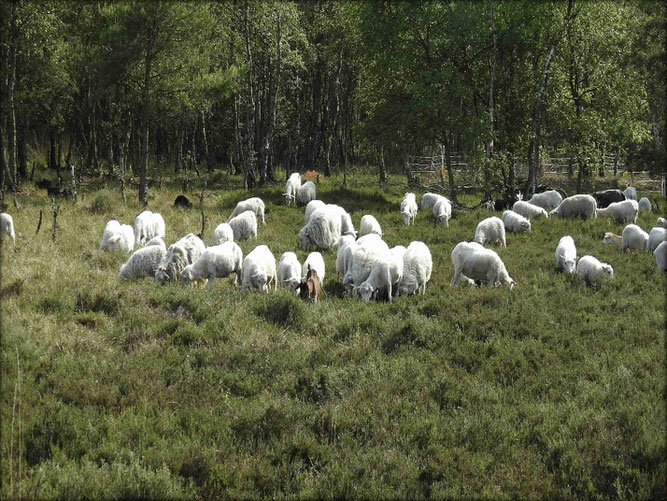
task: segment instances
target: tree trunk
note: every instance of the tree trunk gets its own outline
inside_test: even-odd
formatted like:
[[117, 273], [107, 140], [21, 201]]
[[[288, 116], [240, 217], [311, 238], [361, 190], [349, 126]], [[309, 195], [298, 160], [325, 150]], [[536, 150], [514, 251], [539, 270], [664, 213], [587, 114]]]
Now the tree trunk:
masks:
[[201, 116], [201, 120], [202, 140], [204, 152], [204, 159], [206, 163], [207, 170], [212, 173], [213, 169], [213, 164], [211, 158], [206, 128], [206, 112], [202, 110]]
[[16, 70], [16, 60], [18, 41], [18, 32], [16, 20], [17, 3], [12, 3], [10, 27], [11, 39], [8, 51], [7, 68], [7, 82], [5, 86], [5, 105], [7, 108], [7, 123], [6, 121], [7, 135], [8, 168], [13, 184], [18, 182], [16, 155], [16, 126], [14, 100], [14, 90]]
[[445, 151], [445, 160], [448, 177], [449, 187], [449, 197], [452, 202], [456, 202], [456, 191], [454, 181], [453, 172], [451, 164], [451, 138], [449, 133], [446, 133], [443, 143]]
[[254, 187], [255, 183], [254, 161], [253, 134], [256, 124], [257, 114], [253, 85], [252, 73], [253, 69], [252, 52], [250, 46], [249, 11], [249, 5], [248, 0], [246, 0], [244, 24], [246, 51], [248, 65], [247, 76], [247, 89], [248, 101], [246, 111], [245, 158], [244, 167], [245, 165], [244, 180], [244, 188], [249, 189]]
[[28, 125], [26, 120], [22, 118], [18, 130], [17, 145], [18, 167], [18, 178], [23, 181], [28, 177], [27, 170], [26, 139], [28, 132]]
[[152, 25], [149, 46], [146, 50], [145, 59], [145, 67], [143, 92], [142, 132], [141, 153], [139, 165], [140, 172], [139, 201], [147, 206], [147, 175], [148, 163], [149, 141], [150, 96], [150, 90], [151, 70], [153, 54], [152, 53], [154, 41], [154, 30], [155, 24]]
[[379, 172], [380, 178], [379, 180], [381, 184], [387, 182], [387, 175], [385, 162], [384, 147], [383, 145], [380, 149], [380, 163]]
[[493, 138], [494, 122], [494, 84], [497, 61], [497, 36], [493, 16], [493, 0], [489, 0], [490, 12], [489, 15], [493, 41], [493, 62], [491, 70], [489, 93], [489, 134], [486, 146], [486, 153], [488, 157], [492, 157], [494, 144]]
[[267, 114], [268, 125], [264, 137], [260, 159], [260, 184], [263, 185], [267, 179], [273, 179], [273, 173], [269, 171], [269, 161], [270, 153], [273, 147], [272, 140], [273, 131], [276, 120], [276, 100], [280, 87], [282, 52], [282, 24], [281, 20], [282, 16], [281, 6], [279, 5], [276, 12], [277, 20], [277, 51], [276, 72], [275, 76], [270, 74], [269, 95], [269, 100]]

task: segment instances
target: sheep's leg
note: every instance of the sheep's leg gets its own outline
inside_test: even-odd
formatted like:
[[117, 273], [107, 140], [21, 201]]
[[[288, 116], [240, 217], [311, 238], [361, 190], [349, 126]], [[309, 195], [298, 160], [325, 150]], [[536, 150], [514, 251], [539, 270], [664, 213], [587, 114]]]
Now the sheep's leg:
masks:
[[458, 268], [455, 268], [455, 271], [454, 276], [451, 282], [450, 283], [450, 287], [452, 288], [456, 288], [460, 280], [462, 270]]
[[215, 277], [215, 274], [209, 274], [207, 278], [208, 285], [208, 289], [211, 290], [212, 288], [212, 284]]

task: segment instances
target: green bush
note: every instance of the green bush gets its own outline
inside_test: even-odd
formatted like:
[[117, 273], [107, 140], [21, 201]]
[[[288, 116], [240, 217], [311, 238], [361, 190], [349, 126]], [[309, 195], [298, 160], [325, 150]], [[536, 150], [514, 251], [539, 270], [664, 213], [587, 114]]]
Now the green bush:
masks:
[[279, 291], [278, 293], [267, 295], [263, 295], [257, 302], [255, 309], [255, 313], [260, 317], [269, 322], [282, 327], [290, 327], [297, 330], [303, 323], [306, 317], [306, 306], [302, 300], [292, 293], [288, 291]]

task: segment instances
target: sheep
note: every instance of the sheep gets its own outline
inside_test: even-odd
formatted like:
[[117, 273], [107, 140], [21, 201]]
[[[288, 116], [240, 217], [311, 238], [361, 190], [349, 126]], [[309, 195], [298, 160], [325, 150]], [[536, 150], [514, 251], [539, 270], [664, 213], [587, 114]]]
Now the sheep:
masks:
[[13, 219], [11, 215], [7, 213], [0, 213], [0, 239], [5, 235], [9, 236], [15, 245], [15, 233]]
[[180, 274], [181, 283], [187, 286], [196, 280], [208, 280], [208, 289], [211, 289], [214, 278], [224, 278], [235, 272], [233, 279], [235, 285], [240, 282], [243, 257], [243, 253], [238, 245], [232, 241], [228, 241], [221, 244], [206, 248], [195, 262], [186, 266]]
[[[234, 242], [234, 232], [232, 228], [229, 223], [220, 223], [216, 228], [213, 233], [212, 237], [213, 245], [219, 245], [227, 241]], [[255, 224], [256, 227], [256, 221]]]
[[558, 270], [561, 270], [571, 274], [575, 272], [576, 264], [576, 255], [577, 253], [575, 244], [573, 238], [570, 236], [565, 236], [560, 239], [555, 252], [556, 264]]
[[613, 269], [611, 265], [605, 263], [601, 263], [597, 258], [587, 255], [580, 259], [577, 265], [577, 275], [587, 283], [592, 284], [599, 282], [603, 278], [613, 279]]
[[416, 203], [415, 194], [413, 193], [405, 193], [403, 200], [400, 205], [400, 209], [402, 220], [405, 225], [409, 225], [411, 221], [414, 225], [414, 220], [418, 211], [418, 207]]
[[667, 228], [667, 219], [663, 218], [664, 217], [659, 217], [656, 222], [656, 226], [661, 226], [659, 227]]
[[648, 251], [653, 252], [658, 246], [662, 242], [667, 240], [667, 228], [656, 226], [651, 229], [649, 233], [647, 248]]
[[368, 301], [372, 298], [378, 299], [381, 292], [387, 290], [389, 302], [392, 302], [392, 293], [394, 289], [401, 281], [403, 274], [403, 254], [400, 250], [396, 252], [392, 249], [381, 254], [372, 265], [368, 278], [359, 285], [354, 287], [352, 291], [356, 292], [362, 301]]
[[290, 206], [290, 202], [296, 204], [296, 195], [298, 190], [301, 186], [301, 178], [300, 173], [296, 172], [292, 173], [286, 182], [285, 189], [284, 197], [286, 198], [286, 204]]
[[412, 241], [408, 247], [403, 257], [403, 276], [398, 288], [398, 296], [408, 296], [418, 291], [425, 295], [426, 283], [430, 280], [433, 266], [431, 253], [428, 247], [422, 241]]
[[503, 285], [508, 285], [511, 291], [516, 282], [509, 275], [503, 262], [496, 252], [490, 249], [487, 249], [475, 242], [461, 242], [453, 248], [451, 255], [451, 259], [454, 266], [454, 275], [450, 284], [450, 288], [456, 288], [462, 277], [466, 278], [469, 284], [473, 281], [479, 281], [488, 285], [497, 287]]
[[662, 241], [656, 248], [653, 252], [654, 260], [657, 266], [659, 271], [663, 272], [667, 271], [667, 241]]
[[432, 212], [435, 219], [449, 228], [449, 220], [451, 217], [452, 212], [452, 208], [449, 200], [444, 197], [440, 198], [442, 199], [437, 200], [433, 207]]
[[301, 185], [298, 189], [296, 193], [296, 205], [301, 206], [306, 205], [311, 201], [316, 199], [316, 185], [312, 181], [308, 181]]
[[[342, 207], [332, 204], [328, 204], [312, 213], [308, 223], [300, 230], [298, 238], [300, 248], [305, 249], [315, 246], [321, 249], [328, 249], [334, 246], [342, 234], [343, 221], [345, 221], [346, 226], [351, 223], [347, 214]], [[347, 230], [356, 233], [353, 228]]]
[[235, 208], [230, 215], [226, 223], [230, 223], [233, 218], [247, 211], [253, 212], [261, 221], [264, 226], [266, 224], [264, 215], [265, 211], [265, 205], [261, 198], [253, 197], [248, 199], [238, 202]]
[[256, 214], [252, 211], [248, 210], [227, 221], [233, 232], [233, 240], [238, 242], [244, 240], [257, 236], [257, 219]]
[[492, 200], [485, 201], [485, 207], [490, 210], [500, 211], [504, 210], [511, 209], [515, 202], [522, 200], [522, 193], [517, 193], [517, 194], [505, 196], [504, 198]]
[[378, 235], [382, 238], [382, 230], [380, 225], [374, 216], [368, 214], [361, 217], [360, 225], [359, 236], [362, 236], [373, 233]]
[[598, 208], [607, 208], [611, 203], [616, 202], [620, 202], [626, 200], [626, 197], [622, 191], [618, 189], [609, 189], [602, 191], [593, 193], [592, 196], [595, 198]]
[[360, 238], [356, 242], [356, 247], [353, 252], [351, 262], [345, 275], [343, 280], [343, 284], [346, 288], [350, 292], [355, 285], [359, 285], [368, 278], [372, 266], [378, 257], [389, 250], [388, 245], [376, 234], [370, 234]]
[[421, 210], [425, 211], [427, 209], [431, 209], [439, 199], [446, 198], [441, 195], [434, 193], [426, 193], [422, 196], [421, 203]]
[[325, 264], [321, 252], [311, 252], [303, 263], [302, 268], [302, 275], [305, 279], [308, 269], [312, 269], [317, 271], [318, 277], [321, 282], [324, 282], [325, 272]]
[[297, 286], [296, 288], [301, 298], [306, 299], [306, 298], [310, 299], [314, 302], [317, 302], [321, 293], [321, 282], [315, 269], [308, 267], [306, 275]]
[[155, 284], [163, 285], [169, 282], [175, 282], [179, 280], [181, 273], [186, 266], [195, 262], [206, 248], [205, 244], [198, 237], [191, 233], [185, 236], [173, 244], [168, 247], [166, 257], [161, 261], [155, 274]]
[[550, 190], [540, 193], [536, 193], [526, 202], [546, 210], [550, 210], [556, 208], [560, 204], [562, 200], [562, 196], [558, 191], [554, 190]]
[[483, 220], [477, 225], [473, 240], [473, 242], [479, 243], [480, 245], [484, 245], [487, 243], [492, 243], [497, 241], [501, 243], [502, 247], [506, 247], [505, 227], [503, 221], [497, 217], [490, 217]]
[[305, 223], [307, 224], [311, 217], [312, 213], [326, 205], [323, 201], [319, 200], [311, 200], [307, 205], [305, 209]]
[[637, 191], [635, 187], [628, 186], [623, 192], [624, 196], [625, 195], [626, 199], [637, 200]]
[[174, 206], [176, 207], [180, 207], [191, 208], [192, 204], [186, 196], [181, 194], [177, 196], [174, 202]]
[[650, 201], [647, 197], [643, 197], [639, 200], [638, 205], [639, 212], [640, 211], [646, 211], [651, 212], [652, 208], [652, 206]]
[[624, 228], [621, 236], [608, 232], [603, 237], [602, 243], [606, 245], [613, 244], [617, 246], [622, 252], [632, 249], [646, 250], [648, 243], [648, 234], [635, 224], [629, 224]]
[[149, 244], [135, 251], [129, 258], [120, 268], [118, 279], [122, 281], [133, 280], [148, 276], [155, 276], [157, 270], [159, 265], [166, 256], [167, 252], [165, 244], [160, 237], [154, 237]]
[[631, 222], [636, 223], [637, 218], [639, 211], [639, 209], [637, 201], [631, 199], [620, 202], [611, 203], [607, 208], [601, 209], [596, 209], [596, 215], [599, 217], [606, 217], [612, 219], [613, 221], [622, 223]]
[[345, 257], [347, 252], [347, 248], [352, 245], [356, 245], [354, 237], [350, 235], [344, 235], [340, 237], [337, 245], [338, 247], [336, 259], [336, 268], [337, 276], [342, 275], [344, 276], [345, 272], [347, 271]]
[[144, 245], [145, 242], [156, 236], [163, 238], [165, 237], [165, 225], [164, 220], [160, 214], [146, 210], [137, 215], [134, 221], [134, 242], [138, 245]]
[[505, 210], [502, 215], [502, 220], [506, 230], [514, 233], [529, 232], [531, 231], [531, 222], [527, 219], [521, 215], [511, 210]]
[[341, 217], [341, 235], [347, 235], [351, 236], [356, 239], [357, 233], [353, 225], [351, 218], [349, 214], [343, 210]]
[[596, 211], [597, 205], [596, 200], [591, 195], [583, 194], [579, 194], [564, 198], [557, 208], [549, 212], [549, 217], [564, 218], [571, 218], [579, 216], [585, 219], [597, 217]]
[[103, 231], [103, 234], [99, 250], [102, 251], [119, 251], [128, 253], [133, 250], [135, 240], [133, 227], [127, 224], [121, 225], [117, 220], [113, 219], [113, 220], [108, 221]]
[[548, 218], [548, 214], [546, 210], [536, 205], [524, 201], [518, 200], [512, 207], [512, 211], [528, 219], [538, 218], [541, 217]]
[[294, 290], [300, 283], [301, 271], [301, 266], [294, 252], [284, 252], [281, 256], [278, 268], [278, 279], [282, 287], [286, 287]]
[[277, 279], [275, 259], [268, 246], [264, 245], [259, 245], [245, 257], [242, 267], [242, 283], [241, 290], [252, 289], [269, 292], [271, 288], [271, 282], [276, 290], [277, 286]]

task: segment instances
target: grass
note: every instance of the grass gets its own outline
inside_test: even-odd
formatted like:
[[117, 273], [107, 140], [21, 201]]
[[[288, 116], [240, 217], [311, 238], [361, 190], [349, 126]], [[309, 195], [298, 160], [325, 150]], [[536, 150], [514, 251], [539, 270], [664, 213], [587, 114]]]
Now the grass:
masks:
[[[414, 497], [539, 498], [543, 497], [656, 498], [665, 493], [665, 281], [647, 252], [621, 253], [600, 243], [605, 230], [620, 233], [623, 227], [606, 220], [536, 220], [531, 234], [508, 235], [508, 249], [497, 249], [517, 284], [514, 290], [448, 286], [453, 273], [449, 255], [456, 242], [471, 239], [478, 221], [491, 214], [483, 209], [455, 213], [448, 229], [436, 225], [421, 211], [414, 226], [402, 226], [398, 207], [404, 191], [399, 187], [341, 187], [340, 179], [328, 178], [318, 184], [318, 198], [347, 207], [356, 226], [366, 212], [377, 216], [389, 246], [423, 240], [433, 253], [434, 272], [426, 294], [385, 303], [362, 303], [346, 297], [335, 274], [335, 251], [323, 252], [327, 269], [322, 302], [308, 305], [285, 291], [268, 294], [237, 291], [229, 279], [216, 279], [212, 289], [154, 285], [151, 280], [120, 284], [116, 276], [125, 256], [97, 251], [104, 223], [113, 215], [129, 225], [141, 208], [130, 190], [125, 207], [115, 186], [89, 188], [76, 205], [62, 201], [57, 239], [50, 239], [49, 201], [35, 190], [16, 196], [22, 210], [12, 212], [18, 233], [16, 247], [2, 243], [2, 416], [1, 495], [5, 498], [100, 498]], [[297, 249], [297, 234], [303, 223], [303, 209], [282, 206], [281, 185], [244, 193], [237, 179], [217, 172], [204, 201], [208, 237], [239, 200], [255, 194], [267, 202], [267, 226], [260, 226], [257, 240], [240, 243], [245, 255], [261, 242], [269, 245], [276, 258], [290, 249], [303, 261], [307, 253]], [[615, 279], [595, 288], [555, 271], [554, 248], [562, 235], [572, 234], [580, 255], [591, 254], [615, 267]], [[168, 243], [200, 228], [200, 210], [172, 208], [180, 183], [165, 184], [161, 192], [152, 191], [148, 208], [165, 216]], [[638, 224], [648, 230], [660, 213], [641, 213]], [[40, 207], [46, 211], [41, 233], [34, 234]], [[186, 194], [195, 202], [201, 187]], [[666, 199], [651, 195], [663, 209]]]

